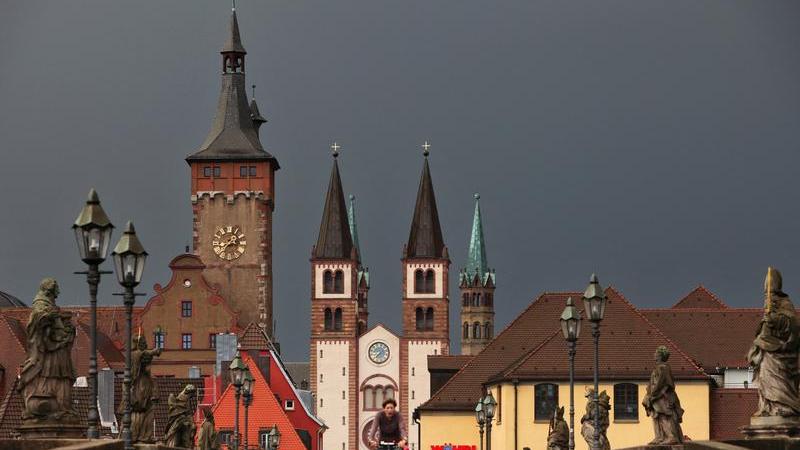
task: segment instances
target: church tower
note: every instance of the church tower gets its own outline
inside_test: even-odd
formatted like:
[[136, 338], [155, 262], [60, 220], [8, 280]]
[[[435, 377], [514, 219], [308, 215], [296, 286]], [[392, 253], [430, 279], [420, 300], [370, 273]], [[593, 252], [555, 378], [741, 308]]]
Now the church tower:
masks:
[[427, 357], [431, 355], [445, 355], [449, 353], [449, 256], [444, 242], [438, 214], [428, 159], [430, 146], [427, 142], [422, 146], [425, 150], [423, 165], [409, 237], [403, 251], [402, 264], [402, 295], [403, 335], [401, 342], [400, 393], [400, 409], [408, 421], [409, 444], [414, 448], [419, 448], [417, 424], [412, 421], [412, 411], [431, 396], [428, 374]]
[[360, 270], [358, 251], [351, 235], [351, 228], [341, 182], [338, 163], [338, 145], [334, 144], [333, 163], [317, 242], [311, 251], [311, 331], [310, 370], [311, 386], [317, 402], [317, 415], [330, 427], [324, 435], [324, 447], [331, 449], [357, 450], [356, 424], [358, 407], [357, 398], [359, 311], [358, 295], [360, 291], [358, 282]]
[[221, 53], [222, 84], [215, 117], [207, 137], [198, 150], [186, 158], [191, 170], [191, 197], [193, 213], [193, 250], [206, 266], [204, 274], [209, 282], [220, 286], [220, 293], [239, 316], [239, 325], [243, 327], [252, 322], [258, 323], [272, 339], [273, 312], [272, 297], [272, 217], [274, 209], [275, 171], [279, 169], [277, 159], [263, 149], [257, 130], [264, 121], [253, 102], [255, 111], [248, 105], [245, 81], [245, 51], [241, 40], [235, 8], [231, 14], [229, 31]]
[[489, 269], [487, 259], [480, 206], [479, 201], [481, 195], [475, 194], [475, 205], [472, 228], [466, 267], [461, 270], [459, 277], [459, 283], [461, 295], [461, 321], [462, 327], [461, 334], [461, 354], [466, 355], [474, 355], [480, 352], [494, 336], [494, 310], [493, 299], [496, 280], [494, 270]]
[[357, 335], [360, 336], [365, 333], [368, 327], [368, 305], [369, 277], [369, 269], [363, 265], [363, 254], [359, 242], [355, 213], [355, 196], [351, 194], [349, 197], [348, 214], [348, 218], [352, 240], [359, 256], [359, 263], [356, 284], [357, 288], [358, 310], [358, 318]]

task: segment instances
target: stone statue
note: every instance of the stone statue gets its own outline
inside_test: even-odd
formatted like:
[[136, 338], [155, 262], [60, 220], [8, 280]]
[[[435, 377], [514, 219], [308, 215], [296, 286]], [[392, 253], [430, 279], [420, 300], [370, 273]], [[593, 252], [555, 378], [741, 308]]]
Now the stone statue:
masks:
[[610, 444], [606, 435], [609, 424], [610, 398], [605, 390], [600, 393], [598, 403], [593, 400], [595, 390], [591, 388], [587, 390], [586, 398], [588, 399], [586, 408], [586, 412], [581, 419], [582, 428], [581, 429], [581, 435], [583, 436], [590, 448], [594, 448], [594, 421], [597, 414], [597, 410], [596, 405], [599, 404], [599, 450], [610, 450]]
[[569, 446], [569, 427], [564, 419], [564, 407], [560, 407], [555, 410], [550, 422], [547, 443], [547, 450], [568, 450]]
[[27, 358], [24, 362], [20, 373], [18, 387], [24, 399], [23, 424], [31, 424], [48, 422], [61, 423], [77, 423], [79, 419], [73, 408], [72, 389], [76, 376], [71, 357], [71, 352], [75, 337], [75, 328], [71, 320], [71, 313], [63, 311], [54, 303], [59, 293], [59, 288], [55, 279], [45, 278], [41, 282], [32, 304], [32, 310], [26, 327], [27, 349]]
[[748, 361], [754, 369], [754, 381], [758, 387], [759, 405], [754, 417], [759, 416], [763, 417], [774, 416], [788, 417], [800, 415], [800, 401], [798, 397], [798, 384], [800, 377], [798, 370], [798, 354], [800, 346], [798, 335], [798, 323], [794, 307], [791, 300], [782, 290], [782, 278], [780, 272], [770, 267], [765, 280], [765, 311], [757, 331], [757, 335], [748, 354]]
[[677, 395], [675, 391], [675, 385], [670, 366], [666, 363], [670, 355], [669, 351], [665, 346], [661, 346], [656, 350], [655, 357], [656, 363], [651, 375], [644, 399], [642, 403], [648, 416], [652, 417], [655, 431], [655, 438], [647, 445], [671, 445], [683, 443], [683, 434], [681, 426], [683, 412]]
[[215, 428], [214, 419], [212, 412], [210, 408], [203, 408], [204, 420], [201, 426], [198, 438], [197, 446], [199, 450], [220, 450], [220, 445], [219, 436]]
[[[141, 335], [132, 340], [135, 347], [131, 354], [131, 438], [133, 443], [154, 443], [154, 415], [153, 404], [158, 400], [156, 389], [150, 373], [150, 367], [154, 357], [161, 354], [161, 349], [148, 350], [146, 339]], [[125, 403], [124, 398], [119, 407], [119, 413], [124, 415]]]
[[193, 448], [196, 429], [193, 419], [193, 415], [195, 407], [194, 399], [195, 401], [196, 390], [193, 385], [189, 384], [178, 395], [170, 394], [168, 401], [168, 415], [167, 430], [165, 438], [165, 446], [172, 447]]

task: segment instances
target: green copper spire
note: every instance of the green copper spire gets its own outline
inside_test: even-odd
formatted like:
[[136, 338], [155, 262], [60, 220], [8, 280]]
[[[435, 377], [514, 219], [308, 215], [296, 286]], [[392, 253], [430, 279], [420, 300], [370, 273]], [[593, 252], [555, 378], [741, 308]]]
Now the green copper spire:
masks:
[[490, 273], [488, 265], [486, 253], [485, 244], [480, 207], [479, 202], [480, 196], [477, 192], [474, 196], [475, 200], [475, 206], [471, 236], [468, 254], [468, 261], [465, 269], [467, 274], [472, 278], [477, 272], [482, 283], [485, 282], [486, 275]]
[[353, 243], [357, 250], [360, 256], [361, 255], [361, 251], [359, 243], [357, 228], [355, 217], [355, 197], [352, 193], [349, 196], [348, 214], [348, 218], [349, 226]]

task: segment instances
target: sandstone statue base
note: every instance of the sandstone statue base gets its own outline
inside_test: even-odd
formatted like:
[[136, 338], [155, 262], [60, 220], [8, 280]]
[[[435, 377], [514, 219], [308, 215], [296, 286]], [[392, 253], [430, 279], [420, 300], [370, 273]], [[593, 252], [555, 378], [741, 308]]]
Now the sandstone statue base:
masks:
[[757, 417], [751, 417], [751, 424], [740, 429], [747, 439], [772, 439], [776, 438], [791, 439], [797, 439], [800, 443], [800, 417], [796, 416], [785, 417], [777, 416], [771, 416]]
[[78, 439], [85, 438], [87, 426], [76, 423], [62, 423], [56, 422], [54, 423], [30, 423], [19, 426], [18, 431], [22, 439]]

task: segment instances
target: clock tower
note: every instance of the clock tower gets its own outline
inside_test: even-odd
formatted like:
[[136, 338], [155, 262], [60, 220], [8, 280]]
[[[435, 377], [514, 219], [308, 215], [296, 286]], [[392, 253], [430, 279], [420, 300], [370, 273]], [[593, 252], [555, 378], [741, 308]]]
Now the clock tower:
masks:
[[239, 317], [239, 325], [243, 327], [251, 322], [259, 324], [272, 337], [273, 314], [272, 301], [272, 219], [274, 208], [274, 172], [279, 169], [278, 161], [262, 147], [258, 130], [264, 121], [254, 100], [248, 105], [245, 80], [245, 50], [241, 41], [235, 8], [231, 14], [229, 32], [221, 53], [221, 89], [216, 112], [209, 134], [198, 150], [186, 158], [191, 170], [191, 198], [193, 213], [193, 251], [205, 264], [204, 274], [209, 283], [220, 285], [220, 293]]

